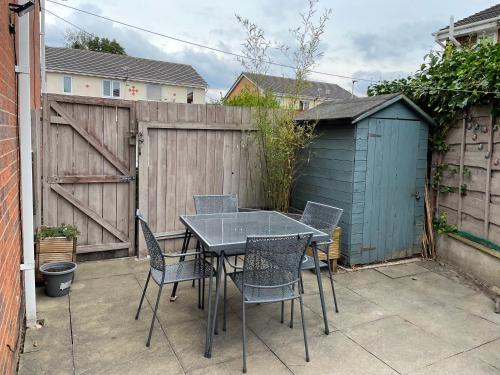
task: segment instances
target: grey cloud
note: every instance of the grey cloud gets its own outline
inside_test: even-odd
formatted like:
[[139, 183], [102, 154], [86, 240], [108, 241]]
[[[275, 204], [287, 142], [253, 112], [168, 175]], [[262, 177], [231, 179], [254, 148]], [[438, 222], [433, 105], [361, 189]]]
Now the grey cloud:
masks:
[[[102, 37], [114, 38], [124, 47], [127, 53], [131, 56], [161, 60], [192, 65], [202, 76], [208, 83], [210, 87], [219, 88], [226, 88], [230, 86], [242, 69], [238, 61], [234, 58], [221, 55], [215, 53], [196, 50], [192, 48], [186, 48], [178, 52], [167, 52], [153, 44], [147, 39], [147, 36], [139, 32], [122, 27], [110, 26], [109, 22], [89, 17], [82, 17], [80, 20], [74, 12], [67, 19], [81, 27], [87, 31]], [[64, 46], [65, 43], [64, 36], [67, 29], [72, 27], [61, 22], [55, 24], [47, 24], [47, 45], [52, 46]], [[217, 47], [223, 49], [228, 49], [230, 48], [222, 42]], [[164, 43], [174, 43], [166, 39]], [[100, 11], [94, 7], [93, 12]]]
[[431, 32], [437, 29], [441, 23], [438, 19], [424, 22], [408, 22], [400, 24], [396, 27], [379, 31], [354, 33], [348, 34], [349, 39], [352, 41], [354, 49], [359, 52], [361, 56], [369, 60], [391, 59], [404, 57], [408, 55], [413, 56], [415, 52], [421, 53], [433, 46], [433, 40], [431, 36]]

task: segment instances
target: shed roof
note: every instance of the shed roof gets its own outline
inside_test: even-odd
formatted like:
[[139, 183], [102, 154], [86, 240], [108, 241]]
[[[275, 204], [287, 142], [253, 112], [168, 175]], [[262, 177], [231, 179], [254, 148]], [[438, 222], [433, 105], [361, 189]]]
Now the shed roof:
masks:
[[399, 93], [390, 94], [344, 100], [329, 101], [321, 104], [307, 111], [303, 112], [296, 117], [297, 121], [306, 120], [334, 120], [347, 119], [354, 123], [366, 118], [398, 101], [403, 101], [415, 112], [430, 124], [435, 124], [431, 117], [428, 115], [414, 103], [404, 95]]
[[166, 84], [195, 87], [207, 87], [207, 83], [197, 72], [193, 67], [189, 65], [134, 57], [79, 49], [46, 47], [46, 66], [48, 71], [98, 76], [107, 78], [126, 79], [153, 83]]

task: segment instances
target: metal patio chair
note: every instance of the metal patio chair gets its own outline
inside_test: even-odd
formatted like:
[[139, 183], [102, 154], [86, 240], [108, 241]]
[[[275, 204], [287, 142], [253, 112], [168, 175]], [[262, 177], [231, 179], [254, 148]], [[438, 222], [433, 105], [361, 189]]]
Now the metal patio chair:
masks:
[[[310, 201], [308, 201], [302, 215], [299, 220], [301, 222], [307, 225], [330, 235], [330, 237], [338, 224], [344, 209], [338, 208]], [[330, 242], [323, 243], [317, 243], [317, 249], [325, 253], [327, 258], [326, 261], [319, 261], [319, 267], [323, 268], [327, 267], [333, 295], [335, 310], [338, 314], [338, 308], [330, 262], [329, 253], [329, 248]], [[302, 270], [310, 270], [315, 268], [314, 258], [308, 255], [305, 255], [302, 263]], [[302, 276], [301, 279], [301, 287], [303, 293], [303, 287]]]
[[238, 212], [238, 199], [237, 195], [233, 194], [229, 194], [225, 195], [194, 195], [193, 197], [196, 214], [208, 214], [225, 213]]
[[314, 233], [304, 233], [295, 235], [275, 236], [248, 236], [246, 244], [246, 251], [242, 267], [232, 264], [228, 258], [225, 259], [232, 268], [234, 272], [225, 273], [224, 280], [224, 300], [223, 329], [226, 330], [227, 296], [227, 277], [231, 278], [242, 295], [242, 326], [243, 348], [243, 370], [245, 374], [247, 369], [246, 362], [246, 305], [281, 302], [281, 316], [283, 321], [283, 305], [285, 301], [299, 299], [306, 357], [306, 361], [309, 362], [309, 355], [302, 297], [299, 285], [302, 259]]
[[[150, 268], [146, 282], [144, 287], [135, 319], [138, 320], [141, 308], [150, 279], [152, 278], [159, 287], [158, 293], [146, 346], [149, 347], [158, 308], [163, 285], [173, 283], [203, 279], [207, 277], [211, 277], [215, 274], [215, 270], [205, 259], [200, 252], [189, 252], [178, 254], [168, 254], [162, 253], [160, 246], [149, 226], [141, 213], [138, 210], [136, 216], [140, 223], [145, 239], [150, 259]], [[183, 260], [173, 264], [165, 264], [165, 258], [179, 258], [183, 259], [190, 256], [197, 256], [192, 260]]]
[[[238, 197], [234, 194], [227, 194], [225, 195], [193, 195], [194, 205], [196, 214], [210, 214], [223, 213], [238, 212]], [[202, 293], [201, 302], [198, 306], [204, 310], [205, 296], [205, 284], [203, 279], [202, 284], [198, 283], [198, 290]], [[183, 249], [187, 249], [192, 235], [188, 230], [186, 230], [183, 245]], [[177, 284], [175, 284], [171, 294], [170, 301], [175, 301], [176, 298]], [[201, 251], [200, 243], [197, 240], [196, 249], [197, 251]], [[195, 281], [193, 280], [192, 288], [195, 286]], [[185, 260], [181, 256], [180, 261]]]

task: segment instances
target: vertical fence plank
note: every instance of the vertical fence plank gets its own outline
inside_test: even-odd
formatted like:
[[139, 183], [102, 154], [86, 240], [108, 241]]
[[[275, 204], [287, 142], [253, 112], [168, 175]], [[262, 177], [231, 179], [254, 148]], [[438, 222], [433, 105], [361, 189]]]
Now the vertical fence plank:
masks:
[[[462, 134], [460, 147], [459, 176], [459, 186], [463, 186], [464, 161], [466, 141], [467, 124], [468, 114], [467, 110], [464, 110], [463, 114], [462, 127]], [[462, 211], [463, 199], [461, 194], [459, 194], [458, 199], [457, 227], [460, 229], [462, 226]]]
[[[116, 155], [117, 151], [117, 132], [116, 107], [103, 107], [103, 143], [106, 148]], [[117, 202], [117, 187], [115, 183], [105, 183], [103, 187], [103, 205], [102, 214], [103, 218], [116, 227], [117, 221], [117, 214], [116, 210]], [[116, 175], [117, 171], [115, 167], [110, 164], [107, 160], [104, 160], [104, 166], [103, 171], [105, 175]], [[103, 234], [103, 242], [108, 243], [115, 242], [115, 237], [106, 230]]]
[[[103, 110], [103, 106], [92, 106], [89, 112], [88, 132], [92, 135], [102, 144], [104, 141], [104, 133]], [[103, 204], [103, 184], [90, 184], [88, 191], [88, 196], [89, 208], [102, 216]], [[88, 156], [89, 174], [94, 175], [102, 175], [104, 172], [104, 163], [103, 156], [94, 149], [89, 147]], [[92, 220], [88, 220], [87, 229], [88, 244], [98, 244], [103, 242], [103, 228]]]
[[490, 216], [491, 196], [492, 165], [493, 153], [493, 142], [494, 134], [495, 117], [492, 112], [490, 115], [490, 122], [488, 125], [488, 138], [487, 153], [486, 180], [484, 205], [484, 227], [483, 232], [484, 238], [488, 239], [489, 237]]
[[[128, 183], [120, 183], [116, 184], [117, 203], [116, 206], [117, 228], [122, 232], [128, 234], [129, 232], [129, 225], [134, 225], [134, 220], [130, 221], [130, 190], [132, 182]], [[130, 160], [128, 137], [130, 122], [130, 118], [129, 120], [130, 113], [129, 109], [123, 108], [117, 108], [117, 155], [120, 161], [122, 161], [124, 165], [129, 166]], [[134, 242], [132, 238], [130, 242]]]
[[[89, 166], [88, 162], [89, 146], [88, 142], [76, 132], [73, 132], [73, 136], [74, 150], [73, 154], [74, 174], [81, 175], [88, 173]], [[78, 210], [75, 210], [74, 215], [74, 224], [79, 228], [80, 234], [78, 237], [78, 245], [84, 245], [88, 244], [88, 216]], [[89, 106], [80, 104], [74, 106], [74, 117], [86, 131], [88, 131], [89, 115]], [[75, 184], [74, 191], [75, 197], [88, 206], [88, 184]]]

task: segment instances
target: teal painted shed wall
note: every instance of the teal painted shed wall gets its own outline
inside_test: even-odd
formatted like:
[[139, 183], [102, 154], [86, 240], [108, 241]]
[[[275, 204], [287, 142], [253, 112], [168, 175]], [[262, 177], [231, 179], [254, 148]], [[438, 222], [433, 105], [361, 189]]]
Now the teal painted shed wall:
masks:
[[355, 156], [354, 127], [349, 123], [338, 124], [334, 125], [319, 123], [316, 128], [318, 135], [311, 145], [310, 150], [310, 160], [299, 176], [292, 195], [292, 206], [299, 209], [303, 210], [307, 201], [309, 200], [338, 207], [344, 210], [340, 224], [343, 230], [342, 237], [342, 249], [348, 249], [350, 237], [353, 188], [352, 183]]
[[[402, 102], [397, 102], [355, 124], [323, 121], [317, 125], [318, 137], [312, 145], [310, 161], [299, 178], [292, 196], [292, 206], [302, 210], [308, 200], [331, 205], [345, 209], [340, 224], [343, 230], [341, 249], [343, 263], [351, 265], [364, 264], [409, 256], [420, 252], [420, 238], [423, 226], [424, 208], [424, 187], [427, 153], [428, 125], [418, 114]], [[417, 201], [413, 195], [417, 190], [422, 198]]]

